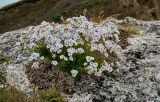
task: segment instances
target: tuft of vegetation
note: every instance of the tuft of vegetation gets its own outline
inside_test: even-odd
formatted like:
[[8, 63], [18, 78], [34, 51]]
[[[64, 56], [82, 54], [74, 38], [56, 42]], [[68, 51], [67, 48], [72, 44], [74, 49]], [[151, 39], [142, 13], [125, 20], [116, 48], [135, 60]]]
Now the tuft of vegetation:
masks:
[[45, 58], [51, 62], [54, 58], [53, 59], [53, 55], [50, 51], [46, 46], [47, 46], [44, 42], [43, 40], [39, 42], [37, 47], [34, 48], [34, 51], [39, 53], [41, 55], [39, 56], [44, 56]]
[[4, 64], [2, 63], [7, 62], [12, 58], [8, 55], [4, 55], [0, 56], [0, 64]]
[[[79, 16], [84, 14], [83, 11], [87, 9], [93, 8], [98, 5], [103, 5], [108, 3], [112, 0], [97, 0], [89, 1], [81, 0], [81, 1], [76, 7], [76, 9], [72, 10], [67, 9], [69, 10], [61, 10], [52, 17], [54, 21], [59, 21], [57, 22], [61, 21], [61, 17], [68, 18], [68, 17]], [[100, 17], [98, 13], [101, 11], [95, 11], [97, 12], [93, 17], [93, 12], [88, 12], [86, 16], [88, 16], [86, 17], [96, 22], [102, 21], [101, 19], [103, 18], [98, 18]], [[104, 20], [104, 18], [102, 19]]]
[[53, 16], [53, 19], [56, 21], [60, 21], [61, 20], [61, 16], [62, 17], [68, 16], [69, 12], [70, 11], [60, 11], [60, 12]]
[[0, 102], [64, 102], [64, 98], [61, 93], [57, 90], [53, 88], [51, 88], [44, 90], [40, 90], [35, 93], [31, 96], [29, 96], [13, 87], [9, 86], [1, 88], [0, 89]]
[[131, 36], [131, 35], [135, 35], [139, 34], [139, 30], [140, 31], [138, 27], [133, 25], [124, 25], [120, 27], [120, 31], [121, 30]]
[[119, 35], [120, 40], [119, 44], [120, 44], [122, 48], [126, 48], [128, 45], [128, 43], [127, 38], [131, 37], [131, 36], [139, 34], [140, 28], [136, 27], [138, 26], [128, 25], [121, 25], [120, 27], [119, 25], [120, 37]]
[[27, 102], [26, 98], [28, 97], [23, 93], [20, 91], [19, 91], [13, 87], [3, 87], [5, 88], [0, 88], [0, 102]]
[[98, 51], [90, 51], [90, 47], [89, 44], [88, 46], [89, 42], [85, 41], [84, 37], [81, 34], [81, 38], [84, 40], [85, 44], [83, 45], [74, 46], [75, 49], [79, 48], [83, 48], [84, 49], [84, 53], [74, 53], [72, 57], [73, 57], [73, 60], [68, 60], [70, 59], [65, 60], [60, 58], [60, 55], [62, 54], [67, 58], [69, 58], [67, 50], [70, 47], [64, 47], [63, 46], [62, 51], [59, 55], [58, 53], [54, 53], [50, 52], [50, 51], [47, 47], [47, 45], [46, 45], [44, 40], [41, 41], [37, 44], [38, 46], [34, 48], [34, 50], [35, 52], [40, 54], [40, 58], [42, 56], [46, 58], [44, 59], [47, 59], [50, 63], [54, 60], [58, 62], [58, 65], [57, 66], [61, 69], [59, 70], [64, 71], [70, 73], [72, 69], [73, 70], [77, 70], [78, 71], [78, 75], [77, 78], [79, 77], [86, 72], [86, 68], [85, 70], [86, 65], [83, 64], [88, 61], [86, 61], [86, 56], [91, 56], [95, 58], [95, 63], [96, 61], [99, 65], [98, 64], [99, 69], [103, 64], [105, 59], [109, 64], [113, 63], [117, 60], [117, 56], [113, 52], [111, 53], [108, 49], [107, 53], [110, 55], [107, 57], [106, 57], [101, 53]]
[[[85, 53], [79, 54], [74, 54], [73, 57], [73, 61], [67, 60], [69, 61], [66, 61], [59, 58], [60, 54], [56, 54], [55, 56], [55, 54], [50, 52], [50, 50], [49, 50], [44, 42], [45, 41], [40, 41], [42, 42], [38, 43], [38, 46], [34, 48], [34, 51], [40, 54], [40, 56], [44, 56], [46, 60], [47, 59], [51, 64], [51, 61], [55, 60], [59, 63], [58, 66], [60, 69], [60, 70], [65, 71], [69, 73], [70, 73], [70, 71], [74, 69], [74, 70], [78, 70], [81, 74], [85, 72], [83, 63], [87, 62], [86, 61], [86, 55]], [[62, 47], [62, 52], [66, 57], [70, 57], [68, 55], [67, 48], [65, 47], [63, 49]], [[88, 50], [90, 49], [85, 49]]]
[[6, 81], [5, 73], [6, 75], [6, 73], [4, 69], [0, 69], [0, 85], [3, 84], [4, 85]]
[[[59, 27], [56, 29], [60, 31], [55, 31], [55, 34], [51, 35], [50, 39], [47, 38], [47, 35], [45, 36], [41, 39], [37, 39], [37, 42], [35, 42], [36, 47], [32, 48], [30, 48], [35, 54], [35, 59], [33, 55], [30, 59], [35, 61], [37, 62], [33, 63], [32, 68], [38, 68], [39, 66], [39, 62], [40, 60], [45, 58], [45, 59], [49, 60], [50, 64], [59, 68], [63, 71], [65, 71], [73, 75], [71, 76], [76, 77], [76, 75], [80, 75], [86, 72], [89, 74], [95, 74], [95, 76], [102, 76], [104, 71], [108, 71], [110, 74], [113, 70], [112, 63], [115, 63], [117, 59], [117, 55], [116, 57], [114, 53], [116, 51], [115, 47], [117, 47], [117, 49], [121, 49], [120, 48], [116, 43], [117, 39], [116, 37], [116, 33], [114, 34], [110, 33], [107, 37], [105, 37], [107, 32], [104, 30], [99, 30], [101, 26], [105, 28], [103, 29], [107, 29], [103, 25], [98, 26], [98, 23], [94, 23], [95, 27], [94, 25], [93, 27], [89, 24], [92, 28], [92, 29], [96, 29], [98, 30], [94, 30], [96, 34], [100, 33], [100, 36], [97, 36], [97, 37], [93, 34], [89, 35], [88, 32], [80, 33], [75, 33], [72, 29], [71, 31], [70, 27], [75, 26], [75, 30], [79, 30], [77, 28], [77, 24], [86, 23], [89, 21], [83, 16], [79, 16], [81, 17], [75, 17], [71, 19], [67, 19], [64, 25], [63, 25], [65, 29], [63, 30], [62, 29], [64, 28]], [[57, 36], [61, 30], [65, 32], [63, 33], [65, 34], [61, 36]], [[73, 32], [78, 35], [72, 36], [72, 32]], [[68, 30], [68, 24], [70, 23], [71, 24]], [[87, 31], [87, 28], [83, 27], [82, 28]], [[82, 20], [79, 23], [78, 20]], [[112, 44], [116, 46], [111, 46]], [[66, 33], [66, 32], [70, 32], [71, 33]]]
[[72, 71], [73, 69], [78, 71], [79, 73], [79, 75], [84, 73], [85, 72], [86, 72], [84, 68], [86, 66], [82, 65], [86, 62], [86, 54], [84, 53], [82, 54], [74, 54], [73, 57], [73, 61], [68, 60], [68, 61], [58, 59], [59, 63], [58, 65], [59, 67], [62, 71], [66, 71], [66, 72], [70, 73], [71, 69]]
[[53, 88], [48, 88], [50, 89], [39, 91], [37, 97], [36, 95], [36, 100], [40, 100], [37, 102], [64, 102], [64, 98], [61, 93], [62, 92], [60, 92], [57, 90]]

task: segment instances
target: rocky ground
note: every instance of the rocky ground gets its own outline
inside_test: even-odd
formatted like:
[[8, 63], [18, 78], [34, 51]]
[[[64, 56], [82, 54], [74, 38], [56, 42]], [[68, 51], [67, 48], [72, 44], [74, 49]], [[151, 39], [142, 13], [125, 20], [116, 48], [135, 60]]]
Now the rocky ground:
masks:
[[[31, 52], [24, 49], [24, 45], [19, 42], [23, 41], [21, 37], [24, 32], [28, 34], [32, 27], [32, 29], [37, 26], [31, 26], [18, 30], [4, 33], [0, 35], [0, 56], [5, 54], [11, 56], [10, 61], [0, 64], [0, 68], [5, 68], [7, 72], [6, 77], [7, 83], [14, 86], [18, 89], [24, 92], [29, 94], [33, 92], [34, 88], [37, 87], [40, 89], [50, 87], [48, 86], [53, 85], [64, 93], [68, 98], [68, 102], [160, 102], [160, 21], [143, 21], [128, 17], [123, 20], [111, 19], [107, 19], [100, 23], [105, 24], [110, 22], [114, 23], [120, 31], [120, 36], [119, 34], [120, 40], [120, 44], [122, 48], [120, 52], [118, 52], [117, 59], [119, 59], [117, 63], [117, 69], [114, 73], [114, 77], [110, 76], [106, 76], [96, 77], [89, 74], [83, 75], [81, 80], [74, 80], [74, 78], [70, 76], [66, 73], [60, 71], [52, 66], [49, 67], [49, 64], [45, 63], [40, 69], [34, 69], [30, 68], [30, 64], [27, 64], [28, 60], [31, 55]], [[125, 27], [136, 27], [133, 31], [129, 30], [133, 28], [122, 28]], [[135, 32], [137, 34], [131, 34]]]

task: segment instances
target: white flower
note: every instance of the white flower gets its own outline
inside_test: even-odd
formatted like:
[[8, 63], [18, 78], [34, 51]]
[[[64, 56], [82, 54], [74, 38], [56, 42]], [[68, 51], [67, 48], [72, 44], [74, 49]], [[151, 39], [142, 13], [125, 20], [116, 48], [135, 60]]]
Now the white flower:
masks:
[[102, 76], [102, 72], [100, 71], [96, 72], [95, 71], [95, 76]]
[[94, 57], [90, 57], [91, 62], [92, 61], [96, 59]]
[[100, 51], [102, 53], [106, 52], [106, 50], [105, 46], [101, 43], [99, 44], [98, 45], [98, 51]]
[[72, 53], [68, 53], [68, 57], [69, 55], [70, 57], [74, 54]]
[[42, 57], [41, 55], [40, 60], [44, 60], [45, 59], [43, 55]]
[[112, 66], [114, 66], [114, 63], [109, 64]]
[[71, 70], [72, 77], [76, 77], [76, 76], [78, 73], [78, 71], [76, 70]]
[[107, 70], [108, 72], [112, 72], [113, 70], [113, 68], [112, 67], [108, 67]]
[[39, 62], [34, 62], [31, 67], [34, 68], [38, 68], [39, 66]]
[[56, 58], [56, 54], [52, 54], [52, 57], [55, 58]]
[[98, 66], [98, 63], [96, 62], [92, 63], [94, 62], [89, 62], [91, 63], [89, 64], [95, 68], [99, 67]]
[[60, 59], [64, 59], [66, 57], [64, 55], [60, 55]]
[[77, 51], [79, 53], [84, 53], [84, 49], [82, 48], [78, 48]]
[[[75, 17], [67, 19], [67, 23], [65, 24], [60, 24], [54, 23], [52, 24], [48, 22], [42, 22], [41, 25], [29, 28], [25, 35], [25, 39], [22, 34], [20, 39], [22, 44], [26, 44], [29, 48], [33, 48], [38, 45], [40, 41], [44, 39], [44, 43], [48, 49], [52, 54], [53, 59], [54, 58], [58, 58], [57, 57], [62, 60], [69, 61], [67, 60], [73, 61], [75, 60], [73, 55], [76, 54], [81, 54], [83, 53], [88, 54], [85, 58], [86, 58], [86, 62], [82, 64], [87, 68], [88, 73], [90, 74], [92, 73], [98, 76], [100, 76], [103, 72], [104, 71], [112, 72], [114, 70], [113, 69], [107, 62], [99, 68], [98, 62], [94, 62], [98, 59], [95, 57], [89, 56], [92, 54], [89, 54], [91, 52], [93, 55], [93, 51], [97, 51], [105, 57], [109, 57], [108, 52], [107, 54], [108, 51], [113, 52], [121, 51], [121, 47], [117, 44], [119, 32], [115, 24], [110, 22], [95, 23], [88, 21], [86, 17], [82, 16], [79, 17]], [[40, 56], [40, 60], [41, 60], [45, 59], [38, 54], [40, 53], [33, 53], [29, 59], [30, 60], [37, 60]], [[116, 41], [107, 39], [110, 37], [115, 37]], [[53, 61], [52, 63], [53, 65], [57, 65], [57, 63]], [[66, 56], [60, 54], [63, 52]], [[87, 50], [87, 53], [84, 52]], [[85, 48], [84, 50], [83, 48], [84, 46]], [[90, 49], [85, 49], [87, 48], [89, 48]], [[19, 45], [19, 43], [16, 44]]]
[[68, 53], [72, 53], [72, 54], [76, 52], [75, 48], [68, 48], [67, 51]]
[[40, 24], [43, 26], [47, 25], [48, 23], [45, 21], [44, 21]]
[[86, 70], [87, 68], [87, 73], [90, 74], [94, 73], [94, 68], [93, 67], [89, 65], [90, 66], [87, 66]]
[[88, 63], [85, 62], [83, 65], [86, 66]]
[[57, 61], [52, 61], [51, 64], [56, 66], [58, 63]]
[[89, 70], [86, 72], [90, 75], [94, 72], [90, 70]]
[[40, 54], [38, 53], [34, 53], [30, 56], [29, 60], [31, 60], [31, 61], [35, 59], [36, 60], [39, 56], [40, 58]]
[[113, 68], [105, 61], [104, 65], [101, 67], [103, 69], [109, 72], [112, 72], [113, 70]]
[[90, 56], [86, 56], [87, 63], [88, 62], [92, 61], [90, 60]]
[[36, 44], [34, 43], [32, 43], [27, 46], [30, 48], [32, 48], [36, 46]]
[[73, 61], [74, 60], [72, 56], [71, 57], [70, 55], [69, 60]]
[[98, 45], [96, 44], [91, 44], [91, 51], [98, 50]]
[[95, 60], [95, 58], [90, 56], [86, 56], [87, 63], [88, 62]]
[[62, 49], [58, 49], [57, 52], [58, 54], [62, 52]]
[[66, 57], [63, 58], [65, 59], [63, 60], [68, 61], [68, 58]]
[[104, 55], [106, 57], [108, 57], [109, 56], [107, 52], [105, 52]]

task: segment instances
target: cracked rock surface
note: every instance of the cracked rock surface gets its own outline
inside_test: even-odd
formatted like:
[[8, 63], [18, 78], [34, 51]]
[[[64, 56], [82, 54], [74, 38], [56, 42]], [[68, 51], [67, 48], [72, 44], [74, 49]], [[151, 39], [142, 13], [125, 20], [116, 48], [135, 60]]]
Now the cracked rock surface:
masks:
[[[117, 63], [117, 70], [115, 74], [116, 78], [112, 78], [104, 76], [101, 77], [100, 84], [96, 84], [96, 86], [94, 86], [94, 90], [84, 92], [84, 90], [81, 92], [71, 94], [69, 101], [72, 102], [160, 102], [160, 21], [143, 21], [137, 20], [133, 18], [128, 17], [124, 20], [110, 19], [105, 20], [101, 23], [113, 22], [116, 26], [127, 25], [132, 25], [137, 26], [141, 28], [139, 34], [131, 36], [126, 39], [128, 43], [126, 48], [121, 50], [118, 56], [119, 60]], [[8, 83], [27, 93], [31, 92], [32, 90], [31, 84], [28, 77], [25, 73], [26, 69], [25, 65], [31, 55], [31, 52], [27, 51], [23, 48], [26, 46], [21, 44], [22, 36], [24, 32], [28, 32], [34, 28], [34, 26], [30, 26], [23, 29], [5, 33], [0, 35], [0, 55], [7, 54], [11, 56], [11, 61], [0, 64], [0, 68], [6, 68], [7, 74], [6, 78], [7, 78]]]

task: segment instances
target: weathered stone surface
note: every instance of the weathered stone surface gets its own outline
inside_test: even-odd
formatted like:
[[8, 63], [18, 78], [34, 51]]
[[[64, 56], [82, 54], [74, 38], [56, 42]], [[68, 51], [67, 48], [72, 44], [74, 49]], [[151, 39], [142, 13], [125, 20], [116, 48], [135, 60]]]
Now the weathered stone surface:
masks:
[[[127, 39], [128, 43], [127, 48], [120, 51], [118, 56], [119, 60], [117, 63], [117, 70], [115, 73], [115, 78], [107, 77], [103, 76], [103, 80], [101, 80], [101, 84], [97, 85], [97, 89], [93, 90], [90, 90], [90, 92], [81, 93], [81, 95], [75, 94], [73, 96], [70, 100], [70, 102], [160, 102], [160, 21], [143, 21], [137, 20], [133, 18], [128, 17], [127, 19], [121, 20], [112, 19], [103, 21], [102, 24], [104, 24], [108, 22], [112, 22], [118, 26], [123, 25], [134, 25], [140, 27], [140, 34], [134, 35]], [[25, 32], [33, 32], [34, 26], [26, 27], [26, 28], [10, 32], [5, 33], [0, 35], [0, 54], [6, 54], [10, 55], [12, 59], [7, 63], [1, 64], [0, 67], [5, 67], [7, 71], [7, 80], [11, 85], [15, 86], [21, 90], [28, 93], [32, 90], [30, 87], [30, 83], [25, 73], [25, 68], [24, 64], [27, 63], [28, 59], [32, 53], [25, 50], [24, 51], [25, 45], [21, 45], [20, 40], [22, 40], [21, 35]], [[84, 101], [77, 101], [82, 100]]]

